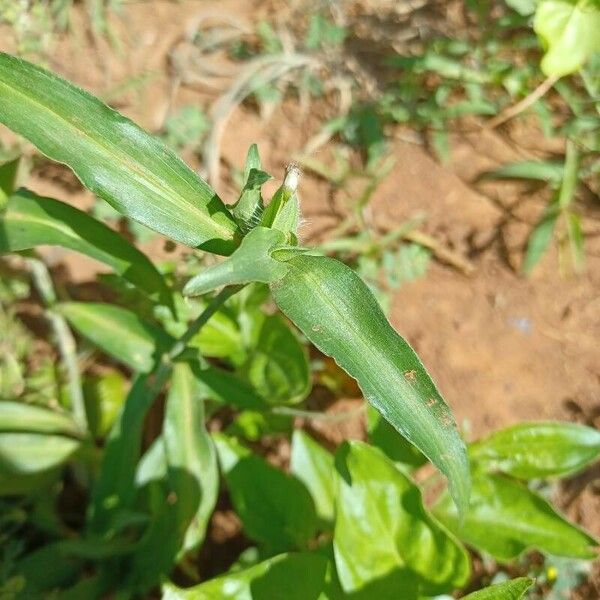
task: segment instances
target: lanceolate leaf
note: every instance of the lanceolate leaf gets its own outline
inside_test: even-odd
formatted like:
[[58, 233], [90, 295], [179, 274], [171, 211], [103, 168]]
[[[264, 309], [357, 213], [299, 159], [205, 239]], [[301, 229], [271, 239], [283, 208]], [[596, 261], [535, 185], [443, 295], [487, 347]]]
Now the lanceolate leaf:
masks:
[[169, 294], [162, 277], [147, 257], [110, 228], [81, 211], [65, 203], [48, 198], [43, 198], [25, 190], [19, 190], [10, 197], [5, 212], [0, 215], [0, 252], [18, 251], [32, 248], [39, 245], [57, 245], [82, 253], [107, 265], [124, 278], [148, 293], [157, 295], [163, 303], [169, 304]]
[[238, 228], [225, 206], [212, 189], [158, 140], [94, 97], [64, 80], [30, 63], [2, 53], [0, 57], [0, 121], [17, 133], [28, 139], [50, 158], [70, 166], [87, 187], [122, 213], [175, 240], [193, 247], [200, 247], [213, 252], [228, 254], [237, 246]]
[[553, 237], [560, 211], [559, 211], [556, 199], [546, 208], [540, 220], [531, 233], [528, 240], [526, 253], [522, 268], [524, 274], [529, 274], [537, 264], [548, 247]]
[[65, 317], [76, 330], [109, 355], [137, 371], [148, 372], [153, 368], [162, 351], [166, 349], [171, 340], [170, 336], [155, 326], [140, 319], [135, 313], [110, 304], [94, 303], [66, 302], [56, 306], [56, 310]]
[[284, 244], [285, 238], [283, 232], [263, 227], [256, 227], [245, 236], [240, 246], [231, 257], [216, 265], [209, 267], [187, 282], [183, 291], [184, 295], [193, 296], [203, 294], [225, 285], [242, 284], [253, 282], [260, 282], [269, 283], [284, 275], [286, 271], [286, 265], [272, 258], [270, 254], [272, 250]]
[[338, 364], [357, 380], [366, 398], [395, 428], [418, 448], [448, 477], [454, 498], [461, 511], [466, 510], [469, 494], [469, 470], [466, 450], [451, 413], [419, 359], [407, 342], [396, 333], [387, 320], [369, 289], [352, 270], [334, 259], [305, 255], [292, 258], [286, 263], [288, 273], [271, 286], [275, 301], [284, 313], [298, 326], [315, 346], [335, 359]]
[[567, 475], [578, 471], [600, 457], [600, 432], [589, 427], [573, 423], [547, 422], [520, 423], [521, 424], [498, 431], [487, 438], [476, 442], [469, 447], [469, 454], [475, 463], [489, 471], [501, 471], [519, 478], [528, 479]]
[[472, 593], [464, 597], [464, 600], [520, 600], [524, 597], [525, 593], [533, 584], [533, 579], [526, 577], [521, 577], [513, 580], [497, 584]]
[[[375, 581], [387, 578], [394, 582], [415, 582], [414, 588], [422, 597], [450, 591], [465, 584], [470, 574], [469, 558], [461, 544], [425, 510], [419, 489], [379, 450], [361, 442], [354, 441], [342, 445], [336, 455], [336, 516], [334, 538], [335, 563], [342, 587], [347, 592], [359, 591]], [[401, 597], [408, 599], [418, 597], [408, 594]]]
[[318, 600], [325, 585], [325, 577], [327, 566], [327, 557], [318, 554], [298, 553], [280, 555], [238, 572], [231, 572], [194, 587], [186, 589], [178, 588], [170, 584], [163, 587], [163, 600], [284, 600]]
[[216, 452], [212, 441], [205, 427], [204, 403], [201, 398], [201, 391], [192, 371], [187, 363], [179, 363], [174, 368], [172, 382], [165, 408], [165, 418], [163, 429], [169, 489], [175, 494], [175, 508], [182, 511], [184, 515], [191, 513], [195, 515], [191, 523], [179, 522], [179, 526], [188, 527], [184, 539], [183, 551], [193, 550], [203, 541], [208, 521], [216, 501], [219, 483]]
[[528, 549], [533, 548], [559, 556], [578, 558], [593, 558], [597, 556], [592, 548], [598, 544], [592, 537], [563, 518], [541, 497], [520, 483], [501, 475], [479, 475], [474, 477], [470, 508], [464, 518], [462, 526], [459, 525], [457, 513], [447, 494], [442, 497], [434, 510], [434, 514], [462, 540], [479, 550], [484, 551], [501, 561], [508, 561], [515, 558]]

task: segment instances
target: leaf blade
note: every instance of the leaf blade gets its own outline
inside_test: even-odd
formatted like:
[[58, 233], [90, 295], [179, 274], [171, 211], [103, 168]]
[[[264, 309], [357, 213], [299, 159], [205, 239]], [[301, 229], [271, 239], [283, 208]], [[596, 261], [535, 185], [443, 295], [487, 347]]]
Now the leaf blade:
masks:
[[86, 187], [124, 214], [179, 242], [219, 253], [228, 254], [237, 246], [238, 229], [226, 207], [211, 188], [158, 140], [94, 97], [55, 75], [32, 64], [4, 53], [0, 53], [0, 121], [17, 133], [30, 140], [48, 157], [71, 167]]
[[466, 449], [459, 435], [451, 413], [415, 352], [392, 328], [368, 288], [351, 269], [331, 258], [304, 255], [295, 257], [286, 262], [288, 273], [271, 286], [275, 301], [279, 307], [322, 352], [333, 357], [339, 365], [357, 380], [366, 398], [399, 432], [416, 446], [448, 477], [457, 504], [462, 511], [467, 508], [470, 479]]

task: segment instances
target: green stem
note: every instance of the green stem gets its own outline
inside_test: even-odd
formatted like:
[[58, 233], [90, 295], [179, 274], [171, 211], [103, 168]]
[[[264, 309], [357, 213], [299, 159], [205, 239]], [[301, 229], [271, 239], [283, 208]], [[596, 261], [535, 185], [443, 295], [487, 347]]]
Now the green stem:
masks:
[[221, 306], [226, 300], [242, 289], [245, 285], [232, 285], [224, 288], [213, 298], [203, 312], [191, 324], [187, 330], [175, 343], [166, 355], [167, 361], [172, 361], [180, 355], [184, 351], [188, 344], [196, 335]]

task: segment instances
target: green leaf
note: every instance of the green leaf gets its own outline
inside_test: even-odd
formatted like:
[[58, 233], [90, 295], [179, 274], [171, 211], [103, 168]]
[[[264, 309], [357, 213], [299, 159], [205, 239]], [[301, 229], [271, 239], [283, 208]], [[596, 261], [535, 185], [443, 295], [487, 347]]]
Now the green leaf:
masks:
[[296, 404], [305, 399], [311, 388], [310, 368], [306, 351], [295, 335], [279, 315], [265, 315], [257, 311], [254, 315], [253, 332], [254, 339], [248, 353], [248, 359], [239, 371], [269, 405]]
[[135, 480], [136, 468], [141, 451], [142, 433], [145, 416], [170, 374], [170, 367], [161, 366], [152, 376], [140, 375], [136, 377], [118, 419], [113, 426], [106, 442], [101, 469], [98, 478], [92, 491], [92, 503], [90, 513], [90, 523], [93, 532], [105, 532], [109, 526], [111, 521], [120, 510], [130, 508], [134, 501], [137, 489]]
[[60, 435], [33, 433], [22, 433], [0, 432], [0, 476], [8, 474], [12, 476], [27, 475], [55, 468], [67, 461], [80, 445], [80, 441], [71, 437]]
[[15, 156], [17, 157], [2, 162], [0, 165], [0, 210], [4, 210], [7, 200], [11, 196], [15, 189], [20, 162], [20, 156]]
[[252, 144], [249, 149], [246, 160], [244, 176], [244, 184], [238, 200], [231, 210], [233, 216], [243, 232], [246, 233], [259, 224], [264, 208], [263, 200], [261, 192], [261, 188], [264, 183], [272, 178], [269, 174], [261, 170], [261, 162], [256, 144]]
[[243, 410], [263, 410], [266, 408], [264, 400], [242, 379], [236, 375], [228, 371], [212, 366], [194, 366], [194, 373], [200, 386], [203, 399], [209, 399], [217, 402], [221, 404], [229, 404]]
[[460, 527], [457, 513], [447, 494], [442, 497], [434, 509], [434, 514], [463, 541], [481, 551], [485, 551], [500, 561], [509, 561], [517, 557], [526, 550], [532, 548], [555, 555], [579, 558], [595, 558], [596, 554], [591, 548], [598, 544], [592, 537], [560, 516], [544, 499], [520, 483], [501, 475], [483, 475], [474, 476], [470, 507]]
[[326, 450], [304, 431], [296, 429], [293, 434], [292, 439], [290, 465], [290, 472], [305, 484], [313, 499], [318, 517], [326, 523], [332, 523], [334, 519], [334, 456]]
[[488, 179], [492, 178], [499, 179], [527, 179], [543, 181], [557, 184], [562, 180], [564, 168], [563, 162], [555, 161], [542, 161], [526, 160], [506, 164], [496, 169], [483, 173], [479, 179]]
[[405, 437], [418, 448], [448, 477], [455, 501], [462, 511], [467, 508], [469, 493], [469, 470], [466, 448], [457, 430], [453, 416], [418, 357], [406, 341], [397, 334], [386, 319], [370, 290], [350, 268], [333, 259], [305, 255], [292, 258], [286, 263], [288, 274], [271, 286], [275, 302], [319, 350], [335, 359], [338, 364], [357, 380], [367, 400]]
[[235, 320], [225, 311], [217, 311], [200, 331], [190, 342], [189, 346], [199, 348], [203, 356], [207, 357], [224, 358], [231, 358], [242, 352], [242, 343], [240, 330]]
[[236, 572], [231, 572], [188, 589], [178, 588], [171, 584], [164, 585], [162, 600], [319, 600], [323, 588], [328, 560], [319, 554], [297, 553], [276, 556], [244, 570]]
[[464, 597], [464, 600], [520, 600], [524, 597], [526, 592], [533, 584], [534, 580], [528, 577], [520, 577], [513, 580], [497, 584], [472, 593]]
[[271, 257], [271, 251], [284, 243], [285, 237], [282, 232], [264, 227], [256, 227], [245, 236], [239, 248], [226, 260], [213, 266], [209, 267], [187, 282], [183, 291], [184, 295], [192, 296], [204, 294], [222, 286], [249, 283], [255, 281], [269, 283], [283, 276], [286, 271], [285, 265]]
[[578, 71], [592, 54], [600, 50], [600, 7], [597, 0], [542, 0], [538, 5], [534, 20], [534, 30], [541, 39], [547, 50], [541, 62], [542, 71], [548, 76], [563, 76]]
[[553, 237], [560, 211], [556, 200], [548, 205], [539, 221], [531, 233], [528, 239], [526, 253], [522, 267], [523, 274], [529, 275], [540, 260], [548, 247]]
[[299, 480], [272, 466], [263, 459], [252, 453], [233, 439], [221, 434], [214, 437], [219, 455], [220, 462], [234, 507], [242, 522], [246, 533], [252, 538], [263, 544], [272, 552], [304, 548], [316, 531], [316, 516], [314, 504], [308, 491]]
[[420, 595], [432, 595], [452, 590], [465, 584], [470, 576], [469, 558], [463, 547], [424, 509], [420, 491], [381, 451], [361, 442], [345, 442], [336, 452], [336, 518], [334, 536], [334, 549], [337, 572], [343, 589], [347, 592], [359, 590], [375, 580], [391, 577], [394, 582], [398, 579], [416, 582]]
[[194, 514], [192, 522], [187, 524], [182, 518], [179, 524], [186, 527], [183, 552], [197, 548], [204, 539], [206, 528], [217, 499], [219, 481], [216, 452], [212, 441], [206, 430], [204, 404], [200, 396], [201, 390], [188, 363], [179, 363], [174, 368], [172, 382], [166, 403], [163, 431], [169, 488], [175, 495], [174, 507], [185, 515]]
[[424, 465], [427, 461], [424, 455], [393, 428], [380, 414], [375, 408], [369, 405], [367, 413], [367, 426], [368, 438], [370, 443], [384, 452], [390, 459], [404, 467], [412, 470]]
[[79, 437], [82, 433], [73, 419], [70, 415], [45, 408], [20, 402], [6, 401], [0, 401], [0, 433], [25, 433], [52, 434], [75, 437]]
[[136, 125], [89, 94], [51, 73], [18, 58], [2, 53], [0, 57], [0, 122], [31, 141], [45, 155], [72, 168], [84, 185], [123, 214], [179, 242], [216, 253], [229, 254], [236, 248], [239, 233], [236, 224], [223, 203], [212, 189], [159, 140], [145, 132]]
[[584, 264], [585, 259], [584, 238], [584, 234], [581, 223], [581, 219], [579, 215], [574, 213], [567, 213], [567, 229], [572, 260], [575, 271], [580, 271]]
[[568, 475], [578, 471], [600, 458], [600, 432], [592, 428], [573, 423], [549, 422], [534, 422], [519, 424], [496, 432], [487, 438], [478, 441], [469, 446], [469, 453], [473, 463], [488, 471], [501, 471], [518, 478], [529, 479]]
[[122, 407], [126, 397], [128, 383], [125, 377], [119, 372], [115, 370], [99, 375], [87, 376], [83, 383], [83, 388], [88, 425], [92, 434], [99, 439], [107, 435], [115, 421]]
[[62, 314], [76, 330], [109, 355], [137, 371], [148, 372], [153, 368], [162, 353], [172, 340], [166, 333], [155, 326], [142, 320], [133, 312], [110, 304], [94, 303], [67, 302], [56, 305], [55, 310]]
[[151, 295], [155, 294], [166, 304], [170, 303], [169, 294], [162, 277], [148, 258], [117, 233], [80, 210], [62, 202], [48, 198], [43, 198], [25, 190], [19, 190], [9, 199], [6, 210], [0, 217], [0, 252], [19, 251], [33, 248], [39, 245], [57, 245], [79, 252], [106, 264], [125, 279]]

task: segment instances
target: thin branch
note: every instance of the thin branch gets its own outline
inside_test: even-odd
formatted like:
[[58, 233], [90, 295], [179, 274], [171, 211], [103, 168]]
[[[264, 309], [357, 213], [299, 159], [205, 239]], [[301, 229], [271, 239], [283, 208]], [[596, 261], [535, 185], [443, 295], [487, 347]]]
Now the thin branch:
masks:
[[503, 111], [485, 123], [483, 129], [488, 130], [494, 129], [509, 120], [513, 118], [527, 109], [548, 92], [558, 80], [560, 76], [552, 75], [545, 80], [527, 96], [517, 103]]

